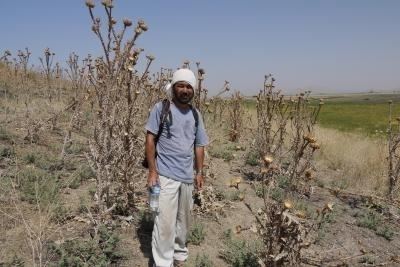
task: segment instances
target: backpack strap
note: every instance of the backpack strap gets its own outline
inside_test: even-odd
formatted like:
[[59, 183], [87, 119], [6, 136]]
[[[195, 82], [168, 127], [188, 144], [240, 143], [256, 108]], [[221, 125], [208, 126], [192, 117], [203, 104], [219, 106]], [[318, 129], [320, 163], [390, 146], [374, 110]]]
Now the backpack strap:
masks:
[[170, 111], [170, 102], [168, 99], [164, 99], [162, 102], [162, 108], [160, 117], [160, 121], [158, 133], [157, 133], [155, 141], [157, 142], [161, 135], [163, 130], [163, 126], [167, 118]]
[[197, 110], [191, 105], [190, 106], [194, 119], [195, 119], [195, 135], [196, 137], [197, 133], [199, 122], [199, 115]]

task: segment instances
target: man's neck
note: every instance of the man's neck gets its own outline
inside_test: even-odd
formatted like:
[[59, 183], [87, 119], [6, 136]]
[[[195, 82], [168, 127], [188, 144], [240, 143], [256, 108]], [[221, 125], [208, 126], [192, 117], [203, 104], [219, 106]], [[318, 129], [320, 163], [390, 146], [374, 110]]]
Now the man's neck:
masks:
[[173, 97], [172, 101], [175, 105], [176, 106], [180, 109], [185, 110], [190, 108], [190, 104], [187, 104], [181, 103], [174, 98]]

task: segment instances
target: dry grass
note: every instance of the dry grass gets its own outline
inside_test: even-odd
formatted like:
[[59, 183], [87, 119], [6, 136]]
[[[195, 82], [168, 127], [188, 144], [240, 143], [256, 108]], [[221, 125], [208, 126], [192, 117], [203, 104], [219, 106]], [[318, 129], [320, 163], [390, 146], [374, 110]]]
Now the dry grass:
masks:
[[386, 195], [388, 183], [387, 180], [387, 161], [386, 163], [387, 150], [386, 141], [382, 139], [375, 139], [357, 134], [340, 132], [332, 129], [318, 128], [316, 132], [317, 138], [321, 143], [321, 149], [317, 156], [317, 160], [321, 161], [320, 163], [331, 169], [339, 171], [340, 175], [336, 178], [343, 182], [352, 190], [360, 192], [365, 192], [382, 195]]

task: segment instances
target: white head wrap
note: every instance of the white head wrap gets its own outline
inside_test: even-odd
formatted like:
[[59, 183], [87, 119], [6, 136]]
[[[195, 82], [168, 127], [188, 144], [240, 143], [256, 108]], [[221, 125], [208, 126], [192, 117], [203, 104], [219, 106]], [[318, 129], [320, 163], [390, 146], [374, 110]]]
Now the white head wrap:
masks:
[[176, 71], [175, 71], [173, 75], [171, 84], [172, 86], [176, 83], [181, 81], [186, 82], [191, 85], [193, 89], [195, 89], [196, 83], [196, 78], [194, 74], [191, 70], [187, 69], [180, 69]]

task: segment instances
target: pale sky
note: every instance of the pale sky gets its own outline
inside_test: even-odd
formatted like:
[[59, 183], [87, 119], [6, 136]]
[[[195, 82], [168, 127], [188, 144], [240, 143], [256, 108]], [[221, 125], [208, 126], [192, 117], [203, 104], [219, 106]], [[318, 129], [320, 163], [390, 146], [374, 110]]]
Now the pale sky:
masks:
[[[246, 95], [255, 94], [262, 86], [265, 74], [273, 73], [277, 81], [277, 86], [287, 93], [310, 89], [315, 93], [324, 92], [330, 93], [390, 90], [400, 90], [400, 1], [392, 0], [319, 0], [292, 0], [270, 1], [264, 0], [242, 1], [237, 0], [201, 1], [149, 1], [115, 0], [114, 17], [119, 21], [126, 17], [136, 22], [139, 18], [144, 19], [150, 29], [140, 37], [137, 45], [145, 49], [145, 54], [152, 54], [157, 58], [151, 70], [155, 72], [162, 67], [177, 68], [186, 58], [193, 63], [199, 60], [206, 73], [205, 86], [212, 92], [216, 93], [226, 80], [230, 81], [232, 89], [239, 90]], [[2, 1], [0, 21], [3, 29], [1, 34], [0, 53], [8, 49], [15, 55], [17, 50], [29, 47], [32, 52], [32, 62], [38, 63], [37, 59], [47, 46], [56, 53], [56, 60], [64, 64], [70, 52], [75, 52], [83, 58], [89, 53], [100, 54], [100, 44], [91, 30], [91, 22], [83, 0], [14, 0]], [[97, 5], [94, 11], [97, 16], [104, 16], [100, 1], [95, 1]]]

